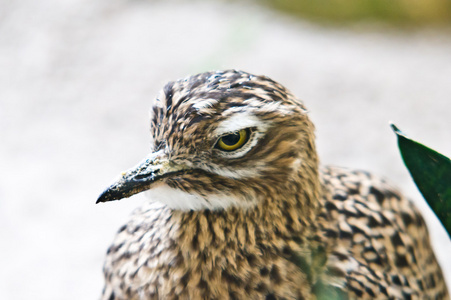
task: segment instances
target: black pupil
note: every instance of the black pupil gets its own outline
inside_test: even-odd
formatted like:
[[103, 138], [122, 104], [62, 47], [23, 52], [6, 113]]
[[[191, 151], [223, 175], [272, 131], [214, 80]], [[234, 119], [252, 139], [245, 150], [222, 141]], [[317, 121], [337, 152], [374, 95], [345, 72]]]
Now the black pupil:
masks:
[[240, 134], [238, 133], [233, 133], [235, 134], [230, 134], [223, 137], [222, 138], [223, 143], [227, 145], [228, 146], [232, 146], [238, 143], [240, 139]]

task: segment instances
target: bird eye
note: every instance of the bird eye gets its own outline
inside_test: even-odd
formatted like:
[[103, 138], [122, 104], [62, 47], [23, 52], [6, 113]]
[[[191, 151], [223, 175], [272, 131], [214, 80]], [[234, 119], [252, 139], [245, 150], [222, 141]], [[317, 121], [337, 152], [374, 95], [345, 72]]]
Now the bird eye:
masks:
[[242, 129], [240, 131], [222, 136], [217, 142], [215, 146], [215, 148], [217, 148], [224, 151], [233, 151], [238, 149], [244, 145], [249, 139], [250, 133], [249, 129]]

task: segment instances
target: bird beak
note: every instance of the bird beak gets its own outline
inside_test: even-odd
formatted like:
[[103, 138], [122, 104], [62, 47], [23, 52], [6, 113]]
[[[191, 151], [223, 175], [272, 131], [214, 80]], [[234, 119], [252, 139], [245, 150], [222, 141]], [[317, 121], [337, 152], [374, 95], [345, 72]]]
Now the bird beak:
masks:
[[149, 155], [135, 167], [121, 174], [120, 178], [107, 188], [99, 197], [95, 203], [106, 202], [126, 198], [151, 188], [152, 184], [175, 173], [181, 173], [188, 168], [185, 166], [178, 165], [168, 160], [162, 153], [162, 150]]

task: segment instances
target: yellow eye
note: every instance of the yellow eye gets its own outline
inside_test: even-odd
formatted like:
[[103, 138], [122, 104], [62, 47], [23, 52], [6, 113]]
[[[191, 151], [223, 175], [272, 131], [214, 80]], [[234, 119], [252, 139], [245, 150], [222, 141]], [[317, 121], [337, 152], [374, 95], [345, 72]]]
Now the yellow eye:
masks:
[[242, 146], [248, 141], [249, 137], [249, 129], [244, 129], [237, 132], [223, 136], [217, 142], [215, 147], [221, 150], [228, 151], [233, 151], [238, 149]]

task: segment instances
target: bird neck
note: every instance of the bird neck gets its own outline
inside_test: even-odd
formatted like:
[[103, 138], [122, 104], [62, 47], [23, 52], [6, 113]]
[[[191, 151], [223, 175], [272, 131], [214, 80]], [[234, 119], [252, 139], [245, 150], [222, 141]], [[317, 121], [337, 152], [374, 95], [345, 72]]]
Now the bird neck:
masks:
[[[170, 239], [177, 243], [185, 262], [190, 261], [201, 260], [203, 264], [220, 265], [226, 260], [228, 264], [236, 264], [237, 254], [275, 255], [284, 257], [302, 262], [302, 268], [309, 269], [309, 273], [314, 268], [315, 259], [321, 246], [321, 235], [315, 221], [318, 213], [317, 204], [320, 194], [320, 186], [317, 171], [313, 170], [311, 174], [303, 174], [304, 178], [310, 178], [299, 185], [299, 178], [282, 186], [270, 188], [268, 196], [253, 207], [245, 209], [234, 207], [224, 210], [213, 211], [209, 210], [184, 212], [180, 211], [172, 211]], [[282, 188], [284, 197], [279, 196]]]

